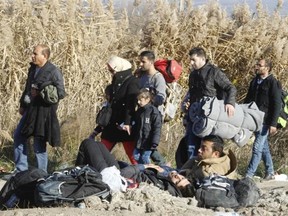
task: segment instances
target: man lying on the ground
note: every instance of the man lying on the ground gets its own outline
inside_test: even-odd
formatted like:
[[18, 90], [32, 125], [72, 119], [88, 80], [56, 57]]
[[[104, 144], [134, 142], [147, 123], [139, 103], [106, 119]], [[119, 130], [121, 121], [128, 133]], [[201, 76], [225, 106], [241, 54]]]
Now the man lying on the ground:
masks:
[[131, 180], [132, 178], [136, 183], [145, 182], [152, 183], [160, 188], [167, 190], [173, 195], [177, 196], [192, 197], [194, 196], [194, 181], [197, 179], [214, 174], [224, 175], [232, 179], [236, 179], [236, 168], [235, 157], [231, 151], [230, 151], [228, 155], [223, 152], [223, 139], [213, 135], [202, 138], [202, 141], [197, 158], [189, 160], [184, 164], [183, 168], [179, 171], [168, 166], [159, 166], [152, 164], [145, 164], [131, 165], [123, 163], [117, 163], [115, 159], [111, 153], [102, 148], [99, 150], [98, 146], [102, 144], [93, 140], [85, 140], [81, 143], [76, 163], [76, 165], [85, 165], [87, 164], [95, 168], [101, 172], [103, 169], [114, 165], [121, 170], [121, 175], [127, 179]]

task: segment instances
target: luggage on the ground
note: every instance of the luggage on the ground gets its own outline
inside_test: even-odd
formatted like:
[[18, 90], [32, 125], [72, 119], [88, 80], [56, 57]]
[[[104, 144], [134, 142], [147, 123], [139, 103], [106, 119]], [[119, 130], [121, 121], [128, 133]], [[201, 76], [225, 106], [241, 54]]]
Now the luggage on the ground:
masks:
[[233, 185], [233, 180], [231, 180], [224, 176], [216, 175], [212, 175], [208, 177], [203, 178], [205, 179], [198, 180], [196, 188], [196, 198], [198, 202], [198, 206], [201, 207], [210, 208], [219, 207], [230, 208], [234, 208], [239, 206], [239, 204], [236, 197], [236, 193], [234, 188]]
[[62, 204], [69, 202], [78, 202], [83, 200], [87, 197], [92, 196], [97, 196], [103, 199], [110, 201], [111, 199], [111, 195], [109, 186], [102, 181], [102, 177], [100, 173], [88, 165], [83, 167], [77, 167], [59, 172], [55, 172], [49, 176], [43, 181], [36, 186], [35, 193], [35, 200], [37, 206], [51, 206]]
[[10, 178], [5, 184], [1, 190], [0, 195], [0, 208], [1, 210], [8, 209], [16, 207], [24, 208], [31, 207], [35, 205], [35, 202], [34, 193], [36, 185], [46, 177], [49, 175], [44, 171], [45, 170], [33, 168], [25, 171], [20, 172]]

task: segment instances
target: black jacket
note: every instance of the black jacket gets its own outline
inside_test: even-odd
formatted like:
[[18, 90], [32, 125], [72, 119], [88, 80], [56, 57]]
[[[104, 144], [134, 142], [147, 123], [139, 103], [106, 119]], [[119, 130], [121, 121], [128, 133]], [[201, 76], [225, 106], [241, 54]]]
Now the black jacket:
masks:
[[254, 77], [250, 83], [250, 84], [248, 92], [244, 101], [244, 103], [248, 103], [254, 100], [258, 107], [261, 111], [265, 112], [264, 122], [263, 124], [265, 125], [272, 126], [276, 127], [281, 108], [281, 88], [279, 82], [275, 79], [273, 75], [272, 74], [263, 80], [261, 84], [257, 84], [257, 79], [259, 78], [258, 76]]
[[152, 145], [158, 144], [157, 145], [157, 146], [153, 146], [154, 150], [158, 145], [160, 141], [161, 133], [162, 122], [162, 118], [161, 114], [157, 108], [151, 104], [147, 104], [146, 106], [142, 107], [141, 107], [136, 111], [135, 124], [132, 129], [133, 129], [132, 133], [135, 134], [135, 138], [136, 142], [135, 147], [139, 149], [149, 150], [152, 149]]
[[127, 131], [119, 130], [116, 125], [120, 125], [123, 123], [127, 125], [132, 125], [132, 119], [135, 114], [135, 110], [137, 102], [137, 95], [140, 89], [138, 80], [132, 73], [131, 69], [129, 69], [125, 71], [117, 72], [114, 76], [112, 82], [112, 90], [113, 88], [112, 97], [112, 114], [111, 119], [108, 125], [102, 130], [101, 138], [114, 142], [130, 141], [134, 140], [132, 135], [128, 135]]
[[212, 97], [216, 96], [219, 100], [224, 99], [226, 104], [230, 104], [235, 106], [236, 99], [236, 95], [237, 91], [235, 87], [221, 70], [215, 66], [207, 62], [203, 67], [197, 70], [193, 70], [190, 74], [189, 79], [189, 85], [190, 103], [198, 101], [204, 96], [208, 96]]
[[[20, 100], [20, 107], [25, 108], [25, 112], [24, 116], [25, 122], [21, 132], [27, 137], [31, 136], [35, 136], [44, 137], [49, 144], [53, 146], [60, 146], [60, 129], [59, 122], [57, 116], [57, 111], [58, 103], [54, 104], [48, 104], [42, 99], [40, 95], [36, 96], [35, 98], [31, 98], [30, 96], [31, 88], [32, 84], [40, 90], [42, 90], [47, 84], [51, 84], [57, 87], [58, 96], [60, 100], [66, 95], [64, 85], [62, 74], [56, 66], [49, 62], [47, 62], [41, 69], [39, 73], [34, 77], [36, 66], [32, 62], [28, 73], [28, 77], [26, 83], [25, 89]], [[27, 99], [23, 99], [26, 97], [30, 97], [31, 100], [28, 104]]]

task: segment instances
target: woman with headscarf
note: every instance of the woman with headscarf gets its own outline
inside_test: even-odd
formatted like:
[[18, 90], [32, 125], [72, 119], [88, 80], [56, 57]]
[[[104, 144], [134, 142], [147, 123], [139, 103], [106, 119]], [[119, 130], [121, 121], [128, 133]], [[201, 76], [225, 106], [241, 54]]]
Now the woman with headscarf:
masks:
[[112, 115], [109, 124], [106, 126], [104, 128], [101, 135], [101, 142], [106, 146], [109, 151], [111, 151], [117, 142], [122, 142], [126, 153], [132, 164], [137, 164], [137, 163], [133, 156], [134, 144], [134, 138], [131, 134], [132, 119], [134, 115], [137, 102], [137, 95], [140, 89], [139, 83], [137, 78], [132, 74], [132, 66], [130, 62], [124, 59], [117, 56], [113, 56], [107, 61], [107, 66], [109, 71], [112, 75], [112, 84], [111, 101]]

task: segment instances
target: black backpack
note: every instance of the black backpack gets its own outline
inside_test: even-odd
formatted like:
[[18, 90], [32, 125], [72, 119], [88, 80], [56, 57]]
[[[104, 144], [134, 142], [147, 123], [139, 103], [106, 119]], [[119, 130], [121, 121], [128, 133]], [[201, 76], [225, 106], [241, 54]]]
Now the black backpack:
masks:
[[238, 180], [237, 180], [234, 182], [234, 186], [236, 194], [236, 197], [238, 202], [241, 207], [246, 207], [255, 206], [260, 197], [260, 190], [257, 186], [253, 179], [249, 178], [250, 177], [245, 177], [245, 178]]
[[224, 176], [216, 175], [212, 175], [199, 180], [197, 180], [196, 187], [196, 196], [195, 196], [198, 202], [198, 206], [200, 207], [211, 208], [218, 207], [231, 208], [235, 208], [239, 206], [239, 204], [237, 200], [236, 193], [233, 185], [234, 181]]
[[49, 175], [44, 171], [45, 170], [34, 168], [24, 171], [22, 171], [11, 177], [5, 184], [1, 190], [0, 195], [0, 209], [2, 210], [16, 207], [25, 208], [35, 206], [34, 192], [36, 187], [37, 183]]
[[88, 165], [81, 168], [77, 167], [62, 171], [58, 172], [55, 172], [37, 185], [35, 192], [35, 200], [37, 206], [56, 206], [67, 203], [79, 202], [83, 200], [87, 197], [94, 195], [106, 200], [111, 201], [112, 196], [108, 185], [102, 181], [102, 177], [100, 173]]

